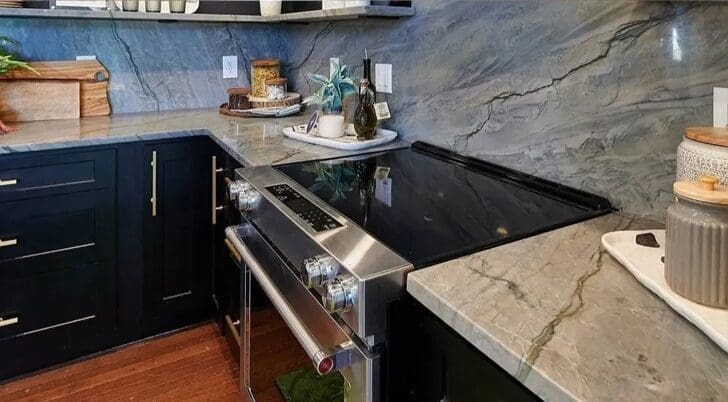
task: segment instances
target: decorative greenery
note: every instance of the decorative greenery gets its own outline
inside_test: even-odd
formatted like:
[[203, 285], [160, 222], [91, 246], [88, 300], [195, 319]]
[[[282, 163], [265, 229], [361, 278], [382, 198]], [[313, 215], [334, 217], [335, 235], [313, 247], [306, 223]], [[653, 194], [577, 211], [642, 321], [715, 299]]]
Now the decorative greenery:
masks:
[[329, 78], [322, 75], [309, 73], [307, 75], [308, 79], [313, 82], [320, 84], [320, 88], [312, 96], [308, 97], [304, 100], [304, 104], [321, 104], [324, 111], [341, 111], [343, 107], [342, 104], [344, 98], [349, 95], [353, 94], [357, 91], [346, 65], [342, 65], [334, 61], [333, 70]]
[[15, 55], [10, 52], [9, 47], [11, 45], [17, 45], [18, 42], [8, 37], [0, 36], [0, 76], [7, 75], [11, 70], [18, 69], [23, 69], [34, 72], [36, 74], [40, 75], [37, 71], [24, 62], [17, 59]]

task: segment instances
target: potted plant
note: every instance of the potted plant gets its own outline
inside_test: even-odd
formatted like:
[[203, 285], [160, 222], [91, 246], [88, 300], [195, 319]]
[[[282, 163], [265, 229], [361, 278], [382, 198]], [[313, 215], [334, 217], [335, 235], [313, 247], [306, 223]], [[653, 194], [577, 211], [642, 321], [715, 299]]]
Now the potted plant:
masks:
[[[14, 54], [12, 54], [9, 48], [12, 44], [16, 46], [17, 42], [7, 37], [0, 36], [0, 76], [6, 76], [11, 71], [15, 69], [25, 69], [34, 72], [37, 74], [39, 73], [26, 63], [17, 59]], [[0, 119], [0, 135], [16, 130], [14, 128], [6, 125]]]
[[356, 88], [346, 66], [338, 63], [334, 62], [331, 74], [328, 78], [322, 75], [309, 73], [307, 76], [309, 80], [315, 83], [320, 84], [320, 88], [311, 96], [304, 100], [304, 104], [317, 104], [321, 105], [323, 114], [319, 119], [318, 125], [319, 129], [319, 135], [323, 137], [334, 138], [340, 137], [344, 135], [344, 130], [343, 99], [349, 95], [356, 93]]

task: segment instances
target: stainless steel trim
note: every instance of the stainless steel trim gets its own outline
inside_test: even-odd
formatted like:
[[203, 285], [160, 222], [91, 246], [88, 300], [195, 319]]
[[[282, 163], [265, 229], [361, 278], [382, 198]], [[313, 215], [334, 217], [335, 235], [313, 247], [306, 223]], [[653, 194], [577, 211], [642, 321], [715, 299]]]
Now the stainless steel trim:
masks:
[[156, 218], [157, 212], [157, 151], [152, 151], [152, 159], [151, 163], [152, 171], [152, 194], [151, 198], [152, 210], [152, 216]]
[[1, 317], [0, 318], [0, 327], [4, 327], [17, 324], [19, 321], [19, 317], [14, 317], [5, 319]]
[[12, 239], [4, 240], [0, 239], [0, 248], [5, 247], [14, 246], [18, 244], [18, 242], [17, 238]]
[[188, 291], [184, 292], [168, 296], [162, 298], [162, 301], [167, 301], [192, 294], [192, 291]]
[[17, 179], [13, 179], [5, 180], [0, 179], [0, 187], [16, 185], [18, 184], [18, 180]]
[[239, 264], [242, 263], [242, 257], [238, 251], [229, 239], [225, 238], [227, 239], [224, 239], [224, 242], [230, 253], [232, 258]]

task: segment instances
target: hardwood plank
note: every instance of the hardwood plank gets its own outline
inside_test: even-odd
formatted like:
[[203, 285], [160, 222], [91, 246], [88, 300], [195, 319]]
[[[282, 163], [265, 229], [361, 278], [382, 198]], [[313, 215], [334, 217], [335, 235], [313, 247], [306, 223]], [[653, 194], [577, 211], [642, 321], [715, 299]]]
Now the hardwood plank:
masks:
[[67, 366], [26, 378], [0, 385], [0, 401], [84, 401], [141, 400], [168, 401], [193, 400], [239, 401], [238, 382], [238, 369], [226, 343], [213, 322], [158, 339], [153, 339]]

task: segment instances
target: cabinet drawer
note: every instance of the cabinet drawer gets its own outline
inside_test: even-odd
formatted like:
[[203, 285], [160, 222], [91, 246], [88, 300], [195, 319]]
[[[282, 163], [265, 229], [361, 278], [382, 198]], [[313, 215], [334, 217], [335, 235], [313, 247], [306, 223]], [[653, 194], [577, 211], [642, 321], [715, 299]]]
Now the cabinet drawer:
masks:
[[94, 351], [108, 341], [108, 335], [113, 333], [114, 321], [115, 279], [114, 263], [92, 263], [77, 265], [46, 273], [17, 279], [0, 281], [0, 354], [3, 362], [0, 366], [0, 380], [8, 377]]
[[66, 264], [84, 261], [100, 260], [114, 255], [115, 228], [114, 195], [113, 190], [99, 190], [9, 202], [0, 204], [0, 278], [7, 277], [6, 266], [24, 264], [25, 274], [31, 273], [27, 264], [37, 261], [47, 265], [62, 263]]
[[67, 192], [113, 187], [115, 180], [115, 165], [116, 151], [112, 149], [48, 155], [44, 154], [38, 155], [32, 153], [27, 156], [7, 156], [0, 158], [0, 202]]

